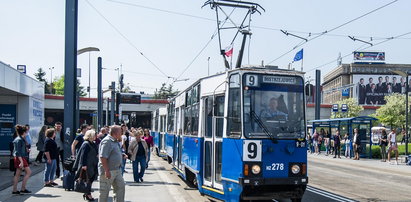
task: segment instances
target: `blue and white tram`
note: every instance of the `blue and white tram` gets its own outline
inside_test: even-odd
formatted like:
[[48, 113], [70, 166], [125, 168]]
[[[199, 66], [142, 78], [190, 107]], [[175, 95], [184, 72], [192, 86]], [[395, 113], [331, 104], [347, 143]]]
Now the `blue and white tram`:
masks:
[[167, 113], [167, 127], [163, 142], [159, 138], [155, 144], [161, 144], [165, 142], [166, 154], [169, 161], [184, 178], [196, 185], [201, 193], [224, 201], [265, 200], [276, 198], [289, 198], [295, 201], [300, 201], [304, 193], [308, 182], [307, 169], [307, 157], [305, 137], [306, 129], [303, 74], [299, 72], [286, 70], [259, 68], [241, 68], [228, 71], [224, 73], [200, 79], [173, 99], [168, 106]]

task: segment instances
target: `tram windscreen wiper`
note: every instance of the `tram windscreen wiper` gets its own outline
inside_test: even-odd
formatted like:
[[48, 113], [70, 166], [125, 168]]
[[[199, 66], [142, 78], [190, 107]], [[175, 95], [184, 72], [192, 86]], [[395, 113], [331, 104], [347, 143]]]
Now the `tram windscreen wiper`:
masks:
[[264, 132], [270, 139], [274, 141], [275, 139], [273, 135], [268, 129], [265, 125], [261, 120], [259, 116], [252, 110], [250, 111], [250, 115], [256, 122], [261, 128]]

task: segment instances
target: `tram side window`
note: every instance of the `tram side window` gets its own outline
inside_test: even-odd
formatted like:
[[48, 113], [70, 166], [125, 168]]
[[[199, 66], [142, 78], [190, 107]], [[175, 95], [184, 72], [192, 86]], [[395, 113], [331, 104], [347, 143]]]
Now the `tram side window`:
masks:
[[175, 107], [175, 103], [173, 102], [171, 103], [170, 103], [168, 110], [168, 115], [167, 119], [168, 117], [167, 125], [168, 123], [167, 130], [169, 133], [173, 133], [174, 131], [174, 123]]
[[187, 106], [189, 107], [186, 107], [184, 115], [184, 135], [190, 135], [191, 133], [191, 106]]
[[159, 127], [160, 132], [164, 132], [163, 123], [164, 125], [164, 116], [160, 116], [160, 129]]
[[158, 128], [159, 130], [158, 126], [159, 122], [158, 123], [159, 119], [158, 121], [159, 115], [158, 114], [158, 110], [157, 110], [154, 122], [154, 129], [157, 133], [159, 131]]
[[235, 74], [230, 76], [229, 83], [229, 87], [228, 108], [228, 116], [227, 118], [228, 122], [227, 133], [227, 137], [233, 138], [237, 138], [241, 137], [241, 119], [240, 88], [240, 78], [239, 74]]
[[191, 134], [195, 136], [199, 135], [198, 134], [198, 128], [199, 122], [198, 124], [199, 118], [199, 104], [197, 103], [192, 106], [192, 115], [191, 119], [192, 127], [192, 132]]
[[212, 127], [213, 109], [213, 96], [209, 96], [206, 100], [206, 110], [205, 127], [205, 133], [206, 137], [212, 137], [212, 132], [213, 134]]
[[191, 90], [190, 90], [186, 92], [186, 102], [184, 116], [184, 135], [190, 135], [191, 133]]
[[192, 128], [191, 129], [191, 135], [197, 136], [198, 135], [199, 119], [199, 84], [192, 89], [192, 97], [191, 116], [191, 124]]

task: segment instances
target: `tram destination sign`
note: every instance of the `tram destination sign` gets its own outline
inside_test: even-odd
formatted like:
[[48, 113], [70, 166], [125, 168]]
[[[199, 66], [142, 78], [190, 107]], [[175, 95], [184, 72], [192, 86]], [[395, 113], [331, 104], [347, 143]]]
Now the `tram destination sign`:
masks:
[[296, 78], [291, 77], [277, 76], [263, 76], [263, 82], [265, 83], [269, 83], [286, 84], [295, 84], [296, 82]]

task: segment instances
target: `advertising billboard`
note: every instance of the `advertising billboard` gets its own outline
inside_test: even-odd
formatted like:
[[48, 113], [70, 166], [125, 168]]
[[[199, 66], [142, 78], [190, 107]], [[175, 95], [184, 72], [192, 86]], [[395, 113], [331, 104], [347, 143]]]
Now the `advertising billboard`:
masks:
[[382, 105], [386, 104], [384, 97], [393, 93], [405, 94], [406, 90], [406, 78], [398, 75], [353, 75], [354, 91], [353, 97], [358, 99], [358, 103], [361, 105]]
[[0, 104], [0, 155], [10, 155], [9, 144], [13, 139], [12, 137], [14, 132], [14, 127], [16, 124], [16, 105], [14, 105]]
[[385, 52], [357, 52], [357, 51], [353, 53], [354, 57], [354, 61], [357, 62], [375, 62], [380, 63], [385, 61]]

